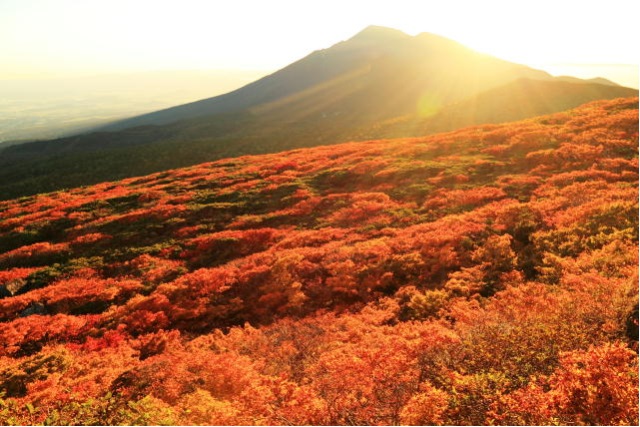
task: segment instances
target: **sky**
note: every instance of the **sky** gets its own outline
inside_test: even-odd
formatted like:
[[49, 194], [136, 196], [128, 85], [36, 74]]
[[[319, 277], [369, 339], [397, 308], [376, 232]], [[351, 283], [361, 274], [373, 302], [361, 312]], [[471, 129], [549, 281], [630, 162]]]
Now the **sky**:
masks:
[[492, 0], [394, 0], [390, 1], [364, 0], [102, 0], [0, 0], [0, 79], [81, 75], [158, 70], [249, 69], [275, 71], [315, 50], [325, 48], [350, 37], [369, 25], [389, 26], [413, 35], [423, 32], [435, 33], [453, 39], [478, 51], [559, 74], [566, 70], [579, 77], [588, 77], [591, 72], [620, 74], [617, 81], [637, 86], [639, 53], [635, 42], [640, 36], [636, 0], [581, 1], [541, 0], [496, 1]]

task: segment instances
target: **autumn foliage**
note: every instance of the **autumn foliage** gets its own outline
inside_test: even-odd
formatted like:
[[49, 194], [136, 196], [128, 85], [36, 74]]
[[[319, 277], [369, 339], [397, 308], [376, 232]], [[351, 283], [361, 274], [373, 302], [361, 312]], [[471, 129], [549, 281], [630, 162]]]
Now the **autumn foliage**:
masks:
[[146, 176], [0, 203], [0, 424], [354, 424], [411, 425], [556, 424], [638, 424], [638, 99], [590, 103], [576, 110], [505, 125], [486, 125], [423, 138], [363, 142], [230, 159]]

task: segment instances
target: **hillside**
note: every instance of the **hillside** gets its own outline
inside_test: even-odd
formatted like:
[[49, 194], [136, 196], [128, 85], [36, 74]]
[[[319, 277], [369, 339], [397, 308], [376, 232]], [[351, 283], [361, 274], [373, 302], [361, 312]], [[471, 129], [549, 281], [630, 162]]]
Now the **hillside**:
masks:
[[483, 125], [431, 136], [350, 143], [223, 160], [94, 186], [0, 202], [0, 424], [314, 424], [455, 425], [638, 424], [638, 98], [590, 103], [570, 111], [509, 124]]
[[423, 135], [480, 123], [516, 120], [573, 108], [592, 100], [637, 96], [637, 90], [616, 86], [601, 80], [591, 81], [552, 77], [545, 72], [477, 53], [449, 39], [426, 33], [411, 37], [399, 31], [380, 27], [369, 27], [350, 39], [311, 54], [273, 74], [227, 94], [125, 120], [93, 133], [5, 148], [0, 153], [0, 200], [146, 174], [227, 157], [276, 152], [290, 149], [359, 140]]

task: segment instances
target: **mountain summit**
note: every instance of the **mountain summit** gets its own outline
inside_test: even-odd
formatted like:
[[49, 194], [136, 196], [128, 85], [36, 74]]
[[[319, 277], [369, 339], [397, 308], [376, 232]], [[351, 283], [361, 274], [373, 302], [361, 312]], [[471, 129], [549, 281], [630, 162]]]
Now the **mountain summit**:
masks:
[[400, 30], [376, 25], [370, 25], [355, 35], [349, 40], [354, 41], [363, 41], [379, 43], [380, 42], [385, 42], [393, 40], [406, 39], [411, 37]]

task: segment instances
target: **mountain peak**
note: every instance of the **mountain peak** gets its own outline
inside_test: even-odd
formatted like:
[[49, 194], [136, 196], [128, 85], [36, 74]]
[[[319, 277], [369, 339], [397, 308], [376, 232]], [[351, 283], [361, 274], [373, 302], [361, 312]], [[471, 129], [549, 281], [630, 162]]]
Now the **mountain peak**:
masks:
[[355, 35], [349, 40], [356, 40], [365, 41], [378, 42], [386, 40], [395, 40], [409, 38], [410, 36], [399, 30], [382, 26], [370, 25]]

